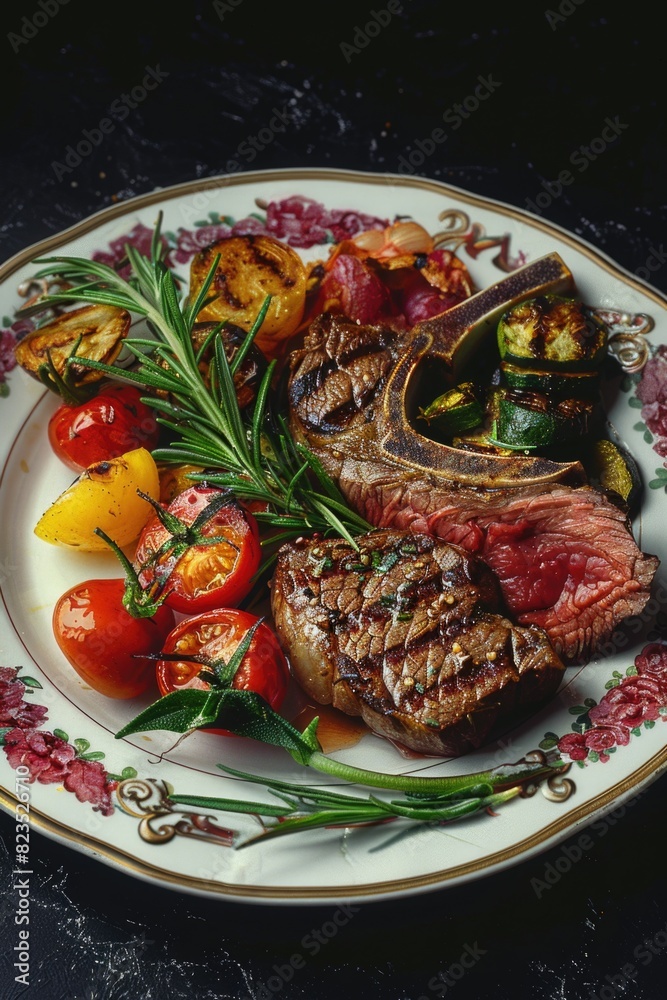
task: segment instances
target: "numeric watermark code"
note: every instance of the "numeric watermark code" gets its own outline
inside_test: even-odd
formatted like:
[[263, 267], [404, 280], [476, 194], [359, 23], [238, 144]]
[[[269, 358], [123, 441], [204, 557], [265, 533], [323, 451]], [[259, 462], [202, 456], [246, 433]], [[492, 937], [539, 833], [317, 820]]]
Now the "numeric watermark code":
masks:
[[12, 872], [12, 889], [15, 895], [14, 918], [15, 936], [13, 946], [13, 967], [16, 971], [15, 982], [25, 986], [29, 986], [30, 964], [29, 926], [30, 922], [30, 878], [32, 874], [29, 857], [30, 851], [30, 772], [27, 766], [21, 764], [15, 771], [15, 793], [17, 801], [15, 809], [16, 830], [15, 835], [15, 861]]

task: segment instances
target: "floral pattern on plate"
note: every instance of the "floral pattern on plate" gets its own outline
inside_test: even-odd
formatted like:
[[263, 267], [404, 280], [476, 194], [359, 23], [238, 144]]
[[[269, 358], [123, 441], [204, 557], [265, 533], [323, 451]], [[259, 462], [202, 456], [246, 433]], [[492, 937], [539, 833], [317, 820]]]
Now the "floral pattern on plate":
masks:
[[20, 677], [17, 668], [0, 667], [0, 743], [11, 767], [15, 770], [21, 766], [29, 770], [28, 782], [62, 785], [66, 791], [73, 793], [80, 802], [90, 803], [95, 810], [108, 817], [114, 813], [112, 793], [118, 782], [136, 776], [134, 768], [127, 768], [119, 775], [108, 773], [100, 762], [104, 757], [103, 752], [89, 751], [90, 743], [84, 739], [75, 739], [71, 744], [67, 734], [60, 730], [48, 731], [38, 728], [48, 720], [47, 708], [36, 703], [30, 696], [43, 685], [32, 677]]
[[577, 717], [572, 724], [573, 732], [560, 737], [548, 731], [539, 746], [546, 751], [557, 745], [559, 752], [583, 767], [585, 761], [606, 763], [618, 747], [627, 746], [632, 738], [641, 736], [643, 729], [652, 729], [658, 719], [667, 723], [667, 645], [660, 643], [649, 643], [635, 658], [634, 664], [627, 668], [625, 675], [616, 669], [606, 684], [607, 692], [598, 703], [591, 698], [585, 699], [584, 704], [570, 707], [569, 712]]

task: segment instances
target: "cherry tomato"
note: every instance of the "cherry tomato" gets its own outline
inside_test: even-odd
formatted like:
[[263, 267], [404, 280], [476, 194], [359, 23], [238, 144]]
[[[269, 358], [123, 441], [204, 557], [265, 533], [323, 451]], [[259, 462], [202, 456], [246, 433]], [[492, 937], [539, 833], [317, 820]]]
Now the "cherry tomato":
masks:
[[[163, 653], [179, 653], [190, 656], [201, 655], [211, 660], [229, 660], [246, 633], [259, 619], [250, 613], [237, 609], [223, 608], [182, 620], [170, 633], [163, 646]], [[277, 638], [269, 626], [262, 622], [257, 629], [232, 683], [232, 688], [257, 692], [276, 712], [281, 707], [288, 689], [290, 675], [288, 665]], [[188, 661], [158, 660], [156, 670], [158, 689], [162, 695], [185, 688], [210, 689], [210, 683], [199, 675], [202, 668], [199, 663]], [[223, 735], [233, 735], [223, 728], [203, 727], [206, 731]]]
[[[204, 467], [187, 464], [158, 466], [160, 486], [160, 502], [165, 507], [178, 495], [193, 485], [193, 480], [189, 478], [190, 474], [198, 474], [205, 472]], [[238, 500], [242, 507], [253, 514], [257, 512], [266, 513], [270, 508], [268, 502], [252, 499]]]
[[150, 451], [158, 445], [159, 429], [153, 410], [141, 401], [141, 392], [134, 386], [123, 384], [113, 384], [101, 390], [92, 400], [76, 405], [61, 404], [49, 421], [48, 434], [51, 447], [59, 459], [70, 468], [76, 471], [82, 471], [91, 465], [107, 459], [113, 458], [140, 447]]
[[[176, 611], [190, 615], [238, 604], [250, 591], [253, 577], [260, 565], [261, 553], [258, 525], [254, 517], [226, 491], [196, 483], [176, 496], [166, 508], [167, 512], [180, 520], [185, 528], [192, 527], [197, 518], [213, 503], [211, 516], [196, 531], [172, 533], [156, 515], [149, 519], [139, 536], [135, 556], [135, 563], [142, 588], [164, 588], [164, 603]], [[177, 547], [165, 551], [163, 547], [171, 538]], [[227, 501], [216, 510], [215, 504], [226, 497]], [[161, 555], [152, 562], [153, 556], [161, 551]], [[208, 541], [212, 538], [220, 538], [214, 544]]]
[[110, 698], [129, 699], [139, 696], [155, 684], [155, 659], [140, 659], [141, 654], [160, 653], [164, 642], [175, 623], [174, 613], [168, 608], [160, 607], [152, 618], [134, 618], [123, 608], [124, 581], [120, 579], [88, 580], [68, 590], [56, 603], [53, 615], [53, 631], [57, 644], [79, 676], [96, 691]]

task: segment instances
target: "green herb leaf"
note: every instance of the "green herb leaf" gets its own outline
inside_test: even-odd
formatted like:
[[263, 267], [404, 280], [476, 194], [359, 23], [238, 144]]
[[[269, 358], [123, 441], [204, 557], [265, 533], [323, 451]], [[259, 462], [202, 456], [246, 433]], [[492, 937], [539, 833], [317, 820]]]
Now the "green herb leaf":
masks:
[[21, 675], [20, 679], [25, 686], [29, 688], [36, 689], [42, 689], [42, 684], [38, 680], [30, 676]]
[[167, 694], [151, 705], [123, 727], [114, 735], [117, 740], [133, 733], [161, 730], [174, 732], [182, 734], [216, 722], [224, 692], [213, 692], [197, 689], [185, 689]]
[[229, 689], [222, 694], [223, 699], [220, 720], [224, 727], [238, 735], [243, 736], [284, 749], [299, 763], [308, 764], [314, 751], [321, 749], [315, 739], [315, 731], [312, 725], [308, 728], [306, 737], [288, 721], [272, 709], [262, 697], [254, 692]]
[[212, 797], [175, 794], [170, 794], [169, 799], [172, 803], [210, 810], [215, 810], [250, 814], [254, 815], [280, 817], [284, 816], [289, 810], [282, 806], [259, 802]]

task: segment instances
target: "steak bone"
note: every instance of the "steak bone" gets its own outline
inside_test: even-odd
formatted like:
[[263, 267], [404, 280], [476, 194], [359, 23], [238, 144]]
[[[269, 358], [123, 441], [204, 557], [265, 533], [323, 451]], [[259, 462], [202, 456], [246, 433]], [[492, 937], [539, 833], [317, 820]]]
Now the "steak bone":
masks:
[[556, 462], [540, 456], [482, 454], [466, 451], [437, 442], [420, 434], [412, 427], [408, 415], [408, 401], [415, 374], [426, 357], [441, 360], [456, 380], [497, 324], [501, 315], [514, 304], [529, 297], [574, 292], [573, 275], [557, 253], [551, 253], [519, 269], [441, 314], [421, 322], [414, 327], [407, 347], [387, 380], [377, 414], [379, 447], [386, 457], [409, 466], [411, 470], [440, 471], [449, 481], [485, 488], [533, 485], [540, 482], [585, 480], [583, 469], [579, 462]]

